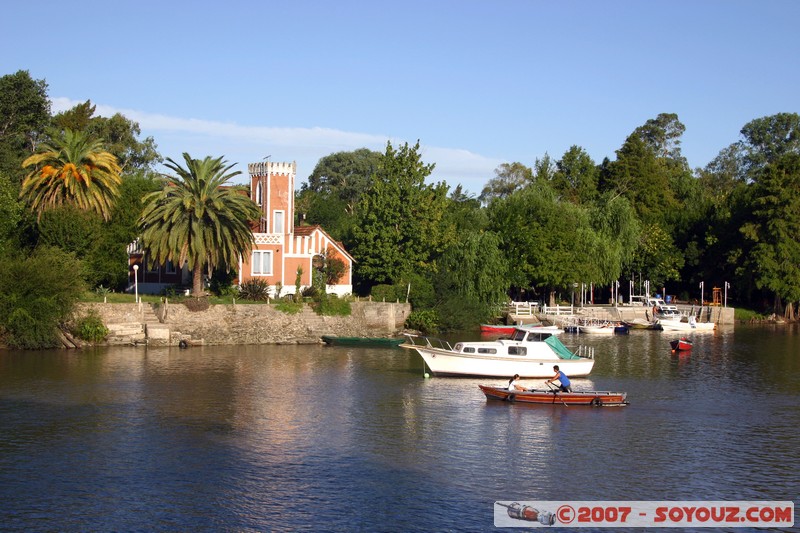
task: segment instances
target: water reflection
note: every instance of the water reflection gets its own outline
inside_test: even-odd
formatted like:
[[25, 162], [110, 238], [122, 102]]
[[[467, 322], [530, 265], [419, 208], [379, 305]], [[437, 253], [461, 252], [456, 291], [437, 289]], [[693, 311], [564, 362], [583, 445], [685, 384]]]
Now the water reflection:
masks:
[[635, 332], [620, 338], [565, 337], [566, 344], [593, 344], [598, 358], [590, 379], [575, 379], [575, 388], [628, 391], [630, 407], [596, 409], [559, 406], [527, 406], [485, 401], [476, 384], [503, 380], [422, 378], [421, 359], [408, 351], [319, 346], [198, 347], [187, 350], [118, 348], [81, 352], [0, 353], [0, 522], [5, 530], [255, 529], [363, 530], [376, 531], [486, 530], [492, 527], [494, 500], [593, 499], [791, 499], [800, 489], [793, 465], [798, 459], [800, 375], [798, 333], [745, 327], [694, 337], [694, 349], [688, 354], [672, 354], [668, 343], [672, 336], [659, 332]]

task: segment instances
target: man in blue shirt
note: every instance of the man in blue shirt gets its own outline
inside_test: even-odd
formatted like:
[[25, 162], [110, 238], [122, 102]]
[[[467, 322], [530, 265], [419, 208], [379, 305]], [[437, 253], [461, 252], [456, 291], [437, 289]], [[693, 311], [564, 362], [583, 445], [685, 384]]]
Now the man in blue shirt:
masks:
[[547, 379], [547, 383], [551, 383], [556, 380], [560, 381], [559, 389], [563, 392], [572, 392], [571, 383], [568, 377], [560, 370], [558, 365], [554, 365], [553, 369], [556, 373], [554, 377], [548, 380]]

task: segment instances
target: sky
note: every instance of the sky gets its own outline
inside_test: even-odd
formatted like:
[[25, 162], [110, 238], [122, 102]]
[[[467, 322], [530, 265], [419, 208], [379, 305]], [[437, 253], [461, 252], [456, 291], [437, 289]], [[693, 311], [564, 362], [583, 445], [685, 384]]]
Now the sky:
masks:
[[663, 113], [675, 113], [686, 128], [681, 147], [692, 169], [706, 166], [722, 149], [739, 140], [741, 127], [754, 119], [782, 112], [800, 112], [800, 41], [797, 37], [800, 2], [793, 0], [670, 0], [539, 1], [535, 0], [273, 1], [140, 0], [136, 2], [38, 0], [34, 2], [3, 2], [0, 37], [0, 76], [27, 69], [34, 79], [46, 79], [54, 113], [90, 99], [102, 116], [120, 112], [140, 124], [143, 137], [152, 136], [161, 154], [181, 162], [184, 151], [196, 158], [222, 156], [244, 174], [236, 179], [244, 184], [248, 162], [297, 162], [297, 186], [304, 182], [324, 155], [365, 147], [382, 153], [388, 144], [420, 143], [423, 162], [436, 164], [430, 182], [442, 181], [478, 195], [500, 164], [518, 162], [530, 167], [547, 154], [556, 161], [574, 144], [582, 148], [598, 163], [614, 156], [632, 130]]

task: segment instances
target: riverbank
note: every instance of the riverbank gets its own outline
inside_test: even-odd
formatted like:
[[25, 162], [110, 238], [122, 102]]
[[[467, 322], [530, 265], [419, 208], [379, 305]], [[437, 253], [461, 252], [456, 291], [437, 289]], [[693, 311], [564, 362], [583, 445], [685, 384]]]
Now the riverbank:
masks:
[[319, 316], [306, 303], [297, 314], [288, 314], [278, 310], [271, 304], [245, 304], [211, 305], [206, 309], [193, 311], [181, 303], [78, 303], [75, 316], [82, 316], [94, 309], [110, 332], [103, 345], [140, 345], [159, 346], [206, 345], [297, 344], [319, 344], [323, 335], [356, 336], [389, 336], [399, 334], [412, 308], [409, 303], [394, 303], [362, 301], [351, 303], [351, 316]]

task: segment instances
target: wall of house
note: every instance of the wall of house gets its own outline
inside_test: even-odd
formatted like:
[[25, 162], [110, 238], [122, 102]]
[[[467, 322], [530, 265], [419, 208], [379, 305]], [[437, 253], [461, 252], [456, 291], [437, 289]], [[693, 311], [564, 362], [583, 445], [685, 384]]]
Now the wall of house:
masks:
[[[211, 305], [208, 310], [192, 312], [184, 304], [167, 302], [166, 304], [117, 304], [85, 303], [77, 305], [76, 316], [85, 315], [89, 308], [95, 309], [109, 329], [123, 334], [114, 334], [109, 344], [149, 343], [155, 345], [178, 345], [182, 339], [194, 344], [225, 345], [251, 344], [319, 343], [321, 335], [358, 336], [391, 336], [401, 331], [411, 310], [409, 303], [352, 302], [352, 315], [346, 317], [318, 316], [307, 304], [301, 313], [292, 315], [276, 310], [274, 305], [237, 304], [233, 305]], [[156, 340], [146, 338], [148, 328], [159, 333]]]

